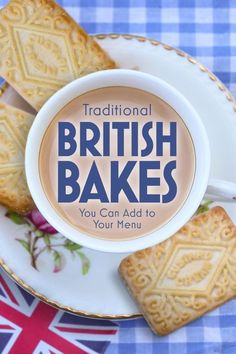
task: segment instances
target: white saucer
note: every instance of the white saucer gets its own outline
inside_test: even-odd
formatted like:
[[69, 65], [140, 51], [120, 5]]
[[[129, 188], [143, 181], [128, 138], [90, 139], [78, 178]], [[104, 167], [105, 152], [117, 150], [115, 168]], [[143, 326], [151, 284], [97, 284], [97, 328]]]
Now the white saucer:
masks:
[[[123, 318], [136, 317], [139, 311], [121, 282], [117, 273], [117, 268], [121, 259], [126, 255], [97, 252], [84, 248], [76, 250], [82, 254], [77, 253], [71, 254], [69, 250], [61, 246], [54, 248], [62, 253], [62, 260], [56, 258], [56, 253], [44, 252], [38, 258], [36, 271], [30, 264], [30, 255], [22, 245], [27, 238], [25, 233], [29, 232], [30, 226], [16, 224], [5, 216], [6, 209], [0, 208], [0, 257], [3, 268], [22, 286], [48, 303], [78, 314], [94, 317]], [[107, 36], [99, 35], [97, 39], [99, 43], [121, 67], [139, 70], [158, 76], [178, 89], [192, 104], [198, 112], [206, 127], [209, 136], [212, 156], [211, 177], [225, 179], [236, 183], [236, 161], [233, 157], [236, 152], [236, 124], [235, 101], [229, 92], [207, 69], [185, 54], [155, 41], [151, 41], [138, 37], [113, 35]], [[236, 223], [236, 205], [228, 204], [222, 205], [228, 212]], [[88, 266], [84, 254], [90, 260], [90, 266], [86, 275], [82, 275], [81, 256], [84, 263], [84, 272]], [[64, 243], [65, 239], [58, 239], [53, 235], [50, 239], [53, 245]], [[54, 261], [59, 267], [64, 266], [62, 270], [54, 273]], [[43, 248], [48, 239], [38, 241], [39, 247]], [[23, 239], [21, 243], [15, 239]], [[8, 100], [12, 99], [10, 94]]]

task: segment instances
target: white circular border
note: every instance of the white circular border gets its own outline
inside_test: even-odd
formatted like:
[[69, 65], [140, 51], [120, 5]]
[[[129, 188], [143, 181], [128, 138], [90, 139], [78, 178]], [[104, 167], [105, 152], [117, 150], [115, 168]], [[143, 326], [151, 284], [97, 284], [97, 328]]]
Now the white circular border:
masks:
[[[124, 252], [131, 252], [145, 248], [161, 242], [165, 240], [172, 235], [186, 223], [195, 212], [203, 197], [207, 186], [210, 169], [210, 149], [207, 134], [200, 118], [190, 103], [174, 88], [168, 84], [152, 75], [132, 70], [120, 69], [112, 69], [114, 70], [99, 71], [78, 79], [70, 83], [55, 93], [45, 104], [38, 113], [30, 130], [27, 141], [25, 157], [27, 181], [32, 196], [38, 208], [52, 226], [69, 239], [86, 247], [100, 251], [113, 252], [119, 253]], [[165, 101], [180, 115], [190, 132], [194, 143], [196, 158], [196, 167], [194, 181], [191, 190], [187, 199], [177, 213], [173, 216], [171, 220], [162, 227], [150, 234], [137, 238], [137, 239], [117, 241], [99, 239], [81, 233], [70, 224], [64, 221], [56, 212], [48, 200], [43, 190], [40, 179], [38, 162], [41, 142], [47, 127], [55, 116], [65, 105], [78, 96], [95, 89], [114, 85], [138, 88], [158, 96]]]

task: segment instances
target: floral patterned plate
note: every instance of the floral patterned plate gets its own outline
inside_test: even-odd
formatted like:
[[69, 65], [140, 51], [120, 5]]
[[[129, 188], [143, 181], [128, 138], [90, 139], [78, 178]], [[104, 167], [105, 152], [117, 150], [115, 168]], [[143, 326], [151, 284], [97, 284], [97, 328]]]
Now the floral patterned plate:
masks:
[[[93, 251], [71, 242], [56, 232], [36, 210], [24, 217], [0, 207], [0, 262], [3, 268], [22, 286], [48, 303], [74, 313], [91, 317], [126, 318], [134, 317], [139, 315], [138, 309], [128, 294], [117, 273], [117, 268], [121, 260], [127, 254], [114, 254]], [[175, 87], [187, 97], [198, 112], [206, 127], [210, 140], [212, 155], [211, 177], [225, 179], [236, 183], [236, 159], [230, 159], [236, 152], [236, 118], [235, 113], [236, 107], [234, 99], [227, 89], [203, 66], [185, 54], [170, 47], [141, 37], [112, 35], [105, 36], [101, 35], [96, 37], [102, 47], [109, 52], [121, 67], [144, 71], [160, 77]], [[16, 97], [9, 87], [4, 94], [8, 101], [20, 105], [20, 100]], [[222, 204], [236, 223], [236, 205], [230, 204]], [[206, 210], [209, 206], [205, 204], [200, 208], [199, 212]]]

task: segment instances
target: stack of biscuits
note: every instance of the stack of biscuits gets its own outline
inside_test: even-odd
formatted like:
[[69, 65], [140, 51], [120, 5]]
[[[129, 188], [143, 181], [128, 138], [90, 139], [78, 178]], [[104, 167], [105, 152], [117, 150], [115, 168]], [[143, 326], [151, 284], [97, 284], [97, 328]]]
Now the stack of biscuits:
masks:
[[3, 94], [0, 103], [0, 203], [11, 209], [21, 213], [25, 213], [35, 207], [26, 183], [24, 167], [24, 151], [28, 132], [36, 113], [53, 93], [74, 79], [95, 71], [114, 68], [115, 64], [93, 39], [57, 4], [52, 0], [11, 0], [0, 12], [0, 76], [5, 79], [32, 108], [30, 113], [21, 108], [14, 107], [6, 103]]

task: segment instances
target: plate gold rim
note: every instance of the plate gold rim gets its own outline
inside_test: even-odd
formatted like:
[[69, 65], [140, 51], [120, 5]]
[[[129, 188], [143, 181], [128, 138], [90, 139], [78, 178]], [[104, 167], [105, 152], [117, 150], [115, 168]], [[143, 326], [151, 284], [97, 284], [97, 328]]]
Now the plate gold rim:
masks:
[[[99, 34], [92, 36], [99, 40], [107, 39], [108, 38], [114, 40], [121, 38], [128, 40], [135, 40], [139, 42], [143, 43], [147, 42], [154, 46], [160, 46], [164, 49], [170, 51], [174, 51], [178, 55], [186, 59], [191, 63], [197, 66], [199, 70], [207, 74], [210, 80], [214, 82], [217, 86], [220, 91], [224, 94], [226, 98], [233, 106], [234, 111], [236, 112], [236, 102], [234, 97], [229, 90], [213, 73], [197, 60], [190, 56], [186, 53], [169, 45], [167, 45], [157, 40], [148, 38], [141, 36], [126, 34], [118, 34], [113, 33], [109, 34]], [[123, 314], [119, 315], [91, 313], [89, 312], [78, 310], [72, 307], [66, 306], [54, 300], [50, 299], [44, 295], [40, 293], [31, 287], [27, 284], [10, 269], [3, 259], [0, 258], [0, 267], [19, 285], [27, 291], [38, 298], [42, 301], [61, 310], [85, 317], [101, 319], [119, 320], [126, 319], [133, 319], [142, 316], [141, 313]], [[5, 83], [0, 87], [0, 96], [3, 94], [8, 85], [9, 84]]]

